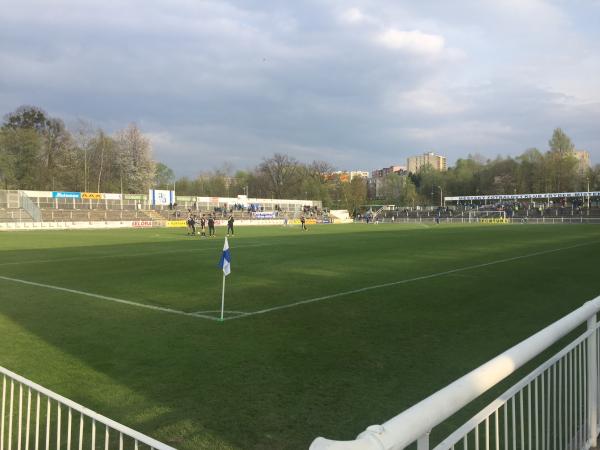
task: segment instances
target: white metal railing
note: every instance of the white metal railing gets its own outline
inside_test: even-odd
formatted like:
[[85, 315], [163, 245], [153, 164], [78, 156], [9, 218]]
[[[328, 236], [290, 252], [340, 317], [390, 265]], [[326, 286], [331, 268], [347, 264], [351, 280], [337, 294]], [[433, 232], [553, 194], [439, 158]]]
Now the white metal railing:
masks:
[[38, 222], [42, 221], [42, 216], [40, 208], [23, 192], [19, 190], [19, 206], [29, 213], [34, 221]]
[[[593, 217], [575, 216], [573, 217], [550, 217], [528, 218], [507, 218], [505, 223], [518, 224], [600, 224], [600, 217]], [[435, 216], [407, 217], [398, 216], [400, 217], [380, 219], [380, 222], [402, 224], [400, 223], [420, 224], [424, 223], [427, 224], [435, 222]], [[472, 220], [467, 217], [443, 217], [439, 220], [443, 223], [465, 224], [468, 223], [480, 223], [479, 218]]]
[[171, 447], [99, 414], [22, 377], [0, 366], [1, 387], [2, 391], [0, 425], [0, 450], [61, 450], [81, 450], [85, 449], [98, 450], [176, 450]]
[[511, 450], [582, 450], [596, 446], [598, 433], [599, 377], [600, 341], [596, 314], [600, 309], [600, 296], [571, 313], [381, 425], [370, 426], [353, 441], [335, 441], [322, 438], [315, 439], [309, 450], [400, 450], [416, 442], [418, 450], [428, 450], [430, 431], [582, 324], [587, 322], [587, 331], [512, 387], [436, 446], [434, 450], [460, 449]]

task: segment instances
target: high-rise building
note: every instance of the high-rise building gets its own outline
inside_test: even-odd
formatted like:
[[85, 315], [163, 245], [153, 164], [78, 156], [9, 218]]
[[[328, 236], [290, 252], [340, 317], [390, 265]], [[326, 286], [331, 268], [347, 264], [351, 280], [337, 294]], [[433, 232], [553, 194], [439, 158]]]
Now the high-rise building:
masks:
[[408, 171], [412, 173], [416, 173], [423, 167], [429, 165], [435, 170], [440, 171], [446, 171], [447, 169], [446, 157], [441, 155], [436, 154], [433, 152], [428, 152], [421, 155], [412, 156], [407, 159], [407, 163]]

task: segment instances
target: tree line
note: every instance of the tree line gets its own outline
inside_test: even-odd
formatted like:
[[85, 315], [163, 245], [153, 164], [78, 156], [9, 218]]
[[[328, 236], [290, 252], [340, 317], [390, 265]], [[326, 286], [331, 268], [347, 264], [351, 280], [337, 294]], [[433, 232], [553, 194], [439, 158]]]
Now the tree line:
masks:
[[434, 171], [429, 165], [414, 174], [389, 174], [380, 180], [368, 180], [358, 177], [348, 180], [334, 174], [335, 167], [325, 161], [301, 162], [289, 155], [276, 153], [253, 168], [234, 172], [228, 167], [202, 173], [194, 178], [176, 176], [168, 166], [153, 159], [150, 141], [134, 123], [112, 134], [81, 121], [70, 131], [60, 118], [51, 117], [42, 109], [32, 106], [23, 106], [5, 116], [0, 129], [0, 187], [8, 189], [51, 190], [95, 192], [145, 193], [150, 188], [175, 189], [178, 195], [219, 196], [235, 197], [241, 193], [256, 198], [320, 199], [324, 206], [354, 211], [368, 203], [381, 203], [405, 206], [439, 204], [441, 196], [554, 192], [580, 190], [600, 190], [600, 166], [581, 171], [573, 154], [574, 144], [560, 128], [554, 130], [546, 151], [532, 148], [515, 157], [499, 157], [489, 160], [479, 155], [471, 155], [458, 161], [445, 172]]
[[152, 158], [150, 142], [134, 123], [111, 135], [99, 128], [94, 128], [89, 124], [80, 121], [74, 132], [68, 130], [61, 119], [50, 116], [38, 107], [24, 106], [11, 113], [6, 115], [0, 129], [0, 186], [7, 189], [52, 190], [94, 192], [143, 192], [153, 185], [156, 168]]
[[445, 172], [439, 172], [426, 167], [416, 174], [410, 174], [406, 183], [410, 187], [403, 192], [408, 192], [408, 196], [397, 195], [393, 188], [398, 182], [396, 178], [386, 179], [382, 197], [398, 204], [410, 205], [414, 200], [418, 204], [439, 204], [440, 196], [480, 195], [557, 192], [600, 190], [600, 164], [593, 167], [581, 167], [574, 153], [575, 145], [566, 133], [561, 128], [556, 128], [548, 142], [548, 149], [545, 151], [535, 148], [528, 149], [516, 157], [498, 157], [494, 159], [486, 159], [480, 155], [470, 155], [466, 158], [457, 160], [456, 164]]
[[353, 211], [366, 204], [393, 204], [401, 206], [430, 205], [440, 205], [441, 196], [508, 194], [577, 191], [600, 190], [600, 165], [582, 170], [574, 154], [575, 145], [564, 131], [557, 127], [548, 143], [548, 150], [544, 151], [532, 147], [516, 157], [498, 157], [494, 159], [487, 159], [480, 155], [470, 155], [457, 161], [455, 165], [444, 172], [436, 171], [430, 166], [425, 166], [416, 173], [391, 173], [379, 180], [355, 178], [349, 182], [338, 175], [333, 175], [334, 168], [326, 162], [320, 161], [304, 164], [287, 155], [278, 154], [263, 160], [254, 170], [238, 171], [232, 176], [227, 168], [205, 173], [193, 179], [184, 177], [176, 180], [177, 194], [220, 196], [234, 196], [241, 193], [249, 193], [252, 197], [267, 198], [293, 198], [322, 200], [325, 207], [341, 208]]

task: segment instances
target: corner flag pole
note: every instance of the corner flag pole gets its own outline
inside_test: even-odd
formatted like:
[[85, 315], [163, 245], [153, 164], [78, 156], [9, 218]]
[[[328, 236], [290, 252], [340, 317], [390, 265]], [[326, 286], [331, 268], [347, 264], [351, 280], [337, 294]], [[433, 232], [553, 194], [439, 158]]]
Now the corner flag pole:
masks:
[[223, 251], [219, 265], [223, 272], [223, 276], [221, 310], [220, 321], [224, 321], [224, 307], [225, 285], [225, 279], [227, 275], [231, 272], [231, 259], [227, 236], [225, 238]]
[[225, 284], [226, 276], [227, 275], [223, 274], [222, 294], [222, 298], [221, 311], [220, 320], [223, 321], [224, 315], [224, 304], [225, 288]]

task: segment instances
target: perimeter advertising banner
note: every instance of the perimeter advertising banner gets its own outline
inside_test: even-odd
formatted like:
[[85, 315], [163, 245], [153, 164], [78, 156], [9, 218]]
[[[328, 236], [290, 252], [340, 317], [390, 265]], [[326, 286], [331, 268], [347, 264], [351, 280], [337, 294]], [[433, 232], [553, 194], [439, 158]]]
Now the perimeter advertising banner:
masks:
[[186, 220], [174, 220], [169, 221], [166, 221], [166, 227], [172, 228], [173, 227], [179, 228], [182, 227], [187, 227], [187, 223]]
[[[106, 193], [102, 193], [104, 194], [101, 194], [103, 199], [108, 200], [121, 200], [122, 195], [120, 194]], [[143, 200], [143, 196], [139, 196], [142, 197]]]
[[132, 221], [132, 227], [137, 228], [150, 228], [153, 226], [153, 222], [150, 220], [148, 221]]
[[61, 192], [53, 191], [52, 193], [52, 197], [55, 198], [73, 198], [77, 199], [81, 198], [81, 193], [79, 192]]
[[276, 212], [257, 212], [253, 214], [256, 219], [273, 219], [277, 217], [275, 213]]
[[563, 198], [592, 197], [596, 197], [600, 196], [600, 191], [592, 191], [590, 192], [584, 191], [579, 192], [545, 193], [515, 194], [485, 195], [473, 196], [461, 196], [445, 197], [444, 201], [458, 201], [481, 200], [507, 200], [530, 199], [540, 199]]
[[102, 194], [100, 193], [96, 193], [85, 192], [81, 193], [81, 199], [101, 200], [102, 198]]
[[[51, 198], [70, 198], [74, 199], [95, 200], [121, 200], [121, 194], [107, 193], [83, 192], [69, 192], [51, 191]], [[46, 192], [27, 191], [29, 196], [36, 197], [45, 197]], [[145, 197], [142, 195], [136, 195], [131, 197], [143, 199]]]

